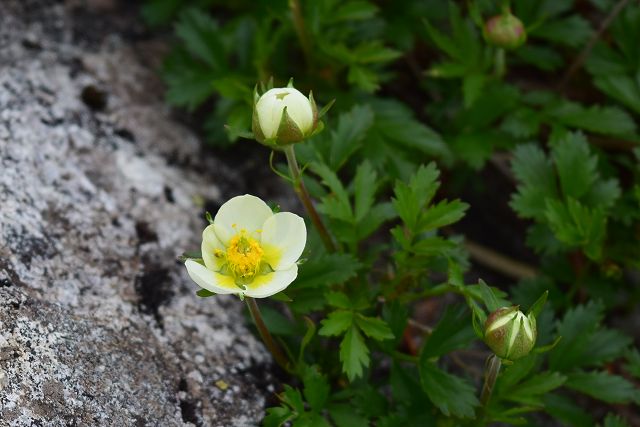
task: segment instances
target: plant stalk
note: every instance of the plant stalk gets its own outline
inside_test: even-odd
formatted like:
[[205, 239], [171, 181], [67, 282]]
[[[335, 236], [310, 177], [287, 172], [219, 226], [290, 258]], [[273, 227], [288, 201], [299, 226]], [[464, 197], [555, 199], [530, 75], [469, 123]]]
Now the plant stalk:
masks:
[[486, 407], [489, 401], [497, 379], [501, 366], [501, 359], [494, 354], [492, 354], [489, 358], [485, 367], [484, 379], [484, 383], [481, 394], [481, 403], [483, 407]]
[[497, 78], [502, 79], [506, 72], [506, 65], [505, 50], [502, 48], [497, 48], [495, 55], [494, 62], [494, 73]]
[[293, 182], [295, 191], [310, 217], [312, 222], [317, 230], [328, 252], [336, 252], [337, 248], [334, 242], [315, 208], [302, 179], [301, 172], [297, 162], [293, 144], [284, 147], [284, 150]]
[[288, 359], [284, 354], [279, 346], [275, 341], [269, 331], [263, 319], [259, 308], [254, 298], [246, 297], [244, 299], [251, 315], [253, 321], [256, 326], [265, 345], [271, 353], [278, 365], [287, 372], [291, 372], [290, 364]]
[[289, 0], [289, 6], [292, 13], [294, 26], [303, 51], [305, 56], [306, 61], [308, 66], [311, 67], [312, 55], [312, 51], [310, 39], [306, 30], [304, 20], [300, 3], [300, 0]]

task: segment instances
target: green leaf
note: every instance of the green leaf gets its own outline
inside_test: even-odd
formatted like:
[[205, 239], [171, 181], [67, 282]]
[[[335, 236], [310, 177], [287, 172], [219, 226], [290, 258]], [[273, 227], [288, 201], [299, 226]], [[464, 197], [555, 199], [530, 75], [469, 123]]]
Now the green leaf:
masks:
[[272, 334], [284, 336], [296, 336], [302, 332], [298, 324], [294, 323], [289, 319], [277, 310], [269, 306], [263, 306], [261, 309], [263, 319], [268, 329]]
[[428, 359], [441, 356], [455, 350], [467, 347], [471, 341], [475, 338], [475, 334], [471, 326], [471, 319], [467, 311], [460, 307], [453, 308], [449, 306], [440, 320], [424, 343], [420, 356], [421, 360], [424, 358]]
[[565, 386], [572, 389], [608, 403], [626, 403], [633, 402], [640, 403], [640, 395], [634, 385], [622, 377], [602, 372], [579, 372], [569, 374]]
[[203, 298], [214, 296], [216, 295], [216, 294], [212, 292], [205, 289], [199, 289], [196, 293], [197, 296]]
[[364, 334], [370, 338], [380, 341], [394, 338], [394, 335], [385, 321], [379, 318], [369, 317], [360, 314], [356, 314], [355, 319], [357, 325]]
[[616, 330], [605, 329], [600, 326], [603, 307], [600, 303], [591, 303], [585, 306], [580, 306], [568, 311], [564, 318], [558, 325], [558, 334], [563, 337], [555, 349], [550, 355], [550, 367], [557, 370], [566, 371], [574, 368], [590, 366], [599, 366], [624, 355], [632, 341], [629, 337]]
[[330, 386], [326, 377], [320, 373], [318, 366], [307, 366], [302, 377], [304, 387], [303, 392], [306, 400], [314, 411], [320, 412], [324, 408], [329, 396], [330, 390]]
[[626, 357], [627, 363], [625, 366], [625, 370], [635, 377], [635, 378], [640, 379], [640, 351], [636, 348], [632, 348], [634, 349], [629, 350]]
[[339, 310], [330, 313], [327, 318], [323, 319], [321, 322], [322, 326], [318, 333], [323, 336], [335, 336], [340, 335], [351, 327], [353, 322], [353, 314], [351, 311]]
[[504, 306], [498, 299], [495, 294], [492, 288], [487, 285], [481, 278], [478, 284], [481, 297], [485, 305], [490, 313]]
[[355, 222], [348, 194], [346, 190], [335, 173], [326, 164], [314, 162], [310, 164], [310, 169], [315, 173], [322, 178], [322, 183], [331, 190], [330, 194], [322, 198], [322, 203], [319, 207], [320, 211], [333, 218], [351, 223]]
[[546, 290], [534, 303], [528, 311], [526, 315], [533, 314], [533, 316], [537, 318], [539, 314], [540, 314], [546, 303], [549, 292]]
[[607, 135], [626, 135], [633, 134], [636, 129], [635, 123], [628, 113], [616, 107], [610, 107], [594, 106], [587, 108], [577, 103], [562, 100], [558, 100], [545, 110], [545, 114], [550, 120], [567, 126]]
[[331, 306], [342, 309], [352, 309], [352, 304], [348, 296], [341, 292], [329, 292], [325, 294], [325, 298], [328, 304]]
[[514, 151], [514, 155], [512, 163], [512, 169], [519, 183], [516, 194], [512, 196], [511, 207], [521, 216], [527, 218], [535, 218], [539, 220], [544, 219], [545, 211], [545, 200], [548, 198], [553, 198], [557, 197], [557, 189], [555, 176], [553, 166], [544, 153], [539, 147], [533, 144], [519, 145]]
[[375, 99], [371, 104], [374, 109], [375, 117], [373, 128], [379, 133], [390, 146], [396, 149], [402, 147], [412, 150], [416, 150], [421, 153], [431, 156], [441, 157], [445, 159], [450, 158], [451, 154], [448, 147], [439, 134], [419, 121], [415, 119], [413, 112], [404, 104], [397, 101]]
[[632, 77], [625, 75], [603, 75], [594, 79], [594, 84], [603, 92], [632, 110], [638, 114], [640, 114], [640, 87], [637, 82]]
[[368, 367], [370, 362], [369, 355], [369, 351], [358, 329], [355, 325], [352, 325], [345, 335], [340, 345], [340, 359], [342, 363], [343, 372], [346, 374], [350, 381], [362, 376], [364, 367]]
[[514, 52], [517, 57], [526, 62], [544, 71], [553, 71], [563, 66], [564, 62], [563, 57], [550, 47], [531, 44], [525, 44], [519, 48]]
[[365, 137], [373, 123], [374, 115], [373, 110], [367, 105], [355, 105], [352, 109], [345, 113], [341, 113], [334, 131], [331, 132], [328, 160], [328, 164], [333, 171], [337, 171], [341, 169], [350, 157], [360, 148]]
[[469, 207], [469, 205], [458, 200], [454, 200], [450, 202], [443, 200], [436, 205], [431, 207], [422, 215], [418, 224], [414, 231], [419, 232], [424, 232], [443, 227], [454, 223], [460, 220], [464, 216], [466, 211]]
[[557, 170], [562, 190], [565, 197], [570, 197], [578, 199], [587, 193], [598, 176], [597, 171], [597, 158], [591, 155], [586, 139], [582, 133], [570, 133], [553, 147], [552, 154]]
[[543, 397], [545, 411], [565, 424], [573, 426], [593, 426], [594, 422], [591, 416], [580, 406], [575, 403], [575, 399], [556, 393], [549, 393]]
[[556, 200], [547, 200], [545, 214], [550, 227], [556, 238], [570, 247], [581, 247], [589, 258], [593, 260], [599, 260], [602, 254], [602, 246], [606, 231], [606, 218], [602, 209], [598, 208], [591, 209], [582, 205], [580, 202], [572, 198], [568, 198], [566, 204]]
[[513, 387], [508, 391], [502, 394], [505, 399], [526, 405], [539, 407], [544, 406], [542, 398], [549, 392], [563, 385], [568, 377], [556, 372], [545, 372], [533, 376], [525, 381]]
[[377, 174], [369, 162], [366, 160], [358, 166], [354, 180], [354, 194], [355, 192], [354, 204], [355, 218], [356, 222], [360, 222], [369, 212], [374, 202], [374, 198], [378, 185], [377, 178]]
[[630, 427], [628, 426], [630, 425], [619, 416], [611, 413], [606, 416], [606, 417], [602, 426], [603, 427]]
[[329, 408], [329, 414], [337, 427], [369, 427], [370, 425], [369, 420], [356, 412], [354, 409], [353, 405], [343, 404], [332, 404]]
[[352, 21], [367, 20], [373, 18], [376, 14], [379, 8], [367, 1], [359, 0], [341, 3], [328, 17], [333, 21]]
[[421, 166], [412, 177], [408, 185], [402, 182], [398, 181], [394, 188], [395, 198], [392, 199], [393, 205], [403, 222], [412, 230], [417, 228], [418, 220], [420, 214], [422, 210], [432, 199], [439, 186], [438, 180], [439, 172], [433, 162], [426, 166]]
[[285, 406], [281, 406], [279, 407], [271, 407], [266, 410], [267, 414], [262, 422], [262, 427], [279, 427], [291, 420], [295, 418], [298, 414], [293, 413], [289, 407]]
[[353, 255], [347, 254], [333, 253], [335, 254], [325, 254], [310, 259], [299, 267], [299, 273], [293, 286], [288, 289], [288, 293], [292, 293], [299, 289], [315, 288], [319, 287], [328, 288], [332, 285], [338, 285], [344, 283], [351, 278], [355, 276], [357, 271], [361, 265]]
[[541, 38], [546, 40], [576, 48], [582, 45], [589, 37], [592, 31], [589, 22], [579, 15], [575, 14], [568, 17], [544, 22], [529, 33], [533, 37]]
[[187, 50], [195, 56], [203, 61], [210, 67], [215, 70], [220, 70], [226, 68], [225, 53], [224, 47], [220, 38], [220, 30], [216, 22], [212, 20], [209, 16], [196, 9], [189, 9], [181, 13], [180, 18], [175, 28], [176, 35], [184, 42]]
[[192, 110], [202, 104], [215, 90], [213, 83], [213, 76], [211, 70], [196, 62], [190, 57], [183, 52], [178, 51], [169, 57], [165, 62], [162, 73], [168, 87], [166, 94], [166, 98], [169, 103], [176, 106], [180, 106]]
[[420, 376], [422, 387], [434, 405], [438, 407], [445, 416], [453, 416], [463, 418], [470, 418], [474, 417], [474, 409], [479, 403], [475, 395], [476, 391], [475, 388], [462, 379], [454, 375], [445, 372], [440, 369], [433, 363], [429, 361], [421, 361], [420, 366]]

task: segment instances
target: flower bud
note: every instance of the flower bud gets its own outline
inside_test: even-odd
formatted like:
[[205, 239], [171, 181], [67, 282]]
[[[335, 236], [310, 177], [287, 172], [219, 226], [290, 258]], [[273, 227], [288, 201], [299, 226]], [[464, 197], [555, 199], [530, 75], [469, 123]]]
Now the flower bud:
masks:
[[500, 308], [490, 314], [485, 323], [484, 341], [499, 358], [513, 361], [528, 355], [535, 345], [537, 334], [535, 315], [531, 313], [527, 316], [520, 311], [518, 306]]
[[483, 32], [486, 41], [498, 47], [510, 50], [515, 49], [525, 43], [527, 37], [525, 29], [522, 22], [515, 16], [508, 12], [492, 17], [486, 23]]
[[255, 93], [254, 98], [253, 121], [252, 126], [254, 135], [258, 142], [271, 146], [281, 146], [300, 142], [312, 135], [319, 125], [317, 108], [311, 92], [308, 98], [292, 87], [270, 89], [261, 96]]

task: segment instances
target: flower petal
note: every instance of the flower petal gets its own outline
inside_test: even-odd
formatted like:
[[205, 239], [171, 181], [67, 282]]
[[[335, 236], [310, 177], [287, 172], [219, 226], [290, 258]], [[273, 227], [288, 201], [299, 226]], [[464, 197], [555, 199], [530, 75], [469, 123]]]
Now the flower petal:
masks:
[[213, 271], [219, 271], [224, 263], [225, 262], [224, 258], [219, 258], [215, 256], [216, 249], [217, 250], [225, 251], [225, 247], [216, 235], [213, 225], [209, 225], [204, 229], [202, 236], [201, 252], [206, 268]]
[[267, 219], [262, 228], [262, 235], [261, 244], [265, 251], [264, 260], [267, 261], [274, 270], [287, 269], [299, 259], [305, 247], [307, 234], [304, 220], [298, 215], [288, 212], [282, 212], [274, 215]]
[[243, 291], [240, 287], [236, 286], [232, 277], [223, 275], [208, 269], [204, 266], [192, 260], [187, 260], [185, 264], [188, 273], [192, 280], [197, 283], [201, 287], [215, 293], [221, 294], [242, 293]]
[[294, 281], [297, 276], [298, 269], [297, 264], [293, 264], [289, 269], [272, 272], [264, 275], [260, 275], [255, 278], [251, 284], [247, 285], [247, 290], [243, 293], [247, 296], [255, 298], [264, 298], [275, 294], [285, 289]]
[[216, 235], [223, 244], [227, 245], [230, 239], [241, 230], [247, 230], [250, 234], [260, 229], [266, 220], [274, 214], [266, 203], [256, 196], [248, 195], [237, 196], [232, 198], [222, 205], [214, 218], [215, 230]]

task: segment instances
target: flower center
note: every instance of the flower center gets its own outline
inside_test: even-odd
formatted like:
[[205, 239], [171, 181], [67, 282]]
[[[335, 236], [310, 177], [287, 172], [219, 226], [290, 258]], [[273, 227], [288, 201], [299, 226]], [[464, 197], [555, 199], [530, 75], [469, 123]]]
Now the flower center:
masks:
[[244, 231], [231, 239], [226, 251], [226, 258], [228, 267], [235, 277], [250, 280], [258, 272], [264, 251], [258, 242], [253, 238], [246, 236]]

